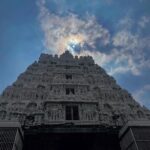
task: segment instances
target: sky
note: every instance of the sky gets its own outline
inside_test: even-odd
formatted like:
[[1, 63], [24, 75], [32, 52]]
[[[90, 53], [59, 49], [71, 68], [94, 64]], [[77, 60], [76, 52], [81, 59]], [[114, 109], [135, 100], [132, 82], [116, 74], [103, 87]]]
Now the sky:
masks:
[[150, 0], [70, 0], [12, 0], [14, 1], [6, 0], [1, 0], [0, 3], [0, 93], [9, 85], [10, 85], [16, 80], [20, 73], [24, 72], [29, 65], [39, 58], [41, 53], [58, 54], [62, 54], [67, 49], [74, 55], [82, 56], [83, 55], [91, 55], [97, 64], [104, 68], [108, 74], [114, 77], [119, 85], [128, 90], [140, 104], [150, 108], [150, 27]]

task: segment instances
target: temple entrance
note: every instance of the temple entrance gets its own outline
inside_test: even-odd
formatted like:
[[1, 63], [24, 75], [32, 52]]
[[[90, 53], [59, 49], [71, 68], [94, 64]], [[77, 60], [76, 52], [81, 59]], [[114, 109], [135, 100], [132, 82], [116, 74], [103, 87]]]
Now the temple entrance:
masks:
[[39, 133], [37, 134], [25, 134], [24, 149], [22, 150], [34, 150], [32, 149], [39, 150], [120, 150], [118, 135], [114, 134], [102, 133]]

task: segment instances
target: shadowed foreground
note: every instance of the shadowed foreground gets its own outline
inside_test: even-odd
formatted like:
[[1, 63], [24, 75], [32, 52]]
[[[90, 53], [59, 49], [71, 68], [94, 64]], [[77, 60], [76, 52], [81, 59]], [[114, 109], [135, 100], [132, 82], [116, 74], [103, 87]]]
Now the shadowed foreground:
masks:
[[40, 133], [42, 134], [26, 135], [25, 136], [24, 150], [34, 150], [32, 149], [41, 150], [50, 150], [48, 149], [55, 150], [100, 150], [120, 150], [119, 143], [119, 141], [117, 135], [104, 134], [90, 133], [66, 133], [44, 134]]

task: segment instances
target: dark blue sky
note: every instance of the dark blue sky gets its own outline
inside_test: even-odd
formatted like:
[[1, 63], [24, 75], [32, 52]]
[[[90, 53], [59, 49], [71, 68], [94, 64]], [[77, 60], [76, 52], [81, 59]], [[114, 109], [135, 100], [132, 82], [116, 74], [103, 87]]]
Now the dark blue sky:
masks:
[[[24, 71], [31, 63], [38, 59], [38, 58], [42, 52], [53, 53], [61, 53], [67, 44], [73, 54], [78, 54], [82, 55], [87, 54], [92, 55], [97, 63], [106, 69], [107, 72], [114, 77], [121, 86], [129, 91], [136, 99], [136, 100], [150, 108], [150, 31], [150, 0], [75, 0], [77, 1], [65, 0], [1, 0], [0, 3], [0, 92], [2, 92], [6, 87], [14, 82], [19, 74]], [[61, 48], [61, 52], [57, 50]], [[69, 47], [70, 45], [75, 47]]]

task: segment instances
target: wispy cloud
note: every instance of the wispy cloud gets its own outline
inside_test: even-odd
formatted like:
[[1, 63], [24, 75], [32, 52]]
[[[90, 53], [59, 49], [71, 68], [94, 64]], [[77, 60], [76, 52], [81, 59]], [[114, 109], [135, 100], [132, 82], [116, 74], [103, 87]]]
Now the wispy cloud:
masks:
[[[150, 61], [149, 56], [147, 57], [148, 52], [150, 47], [150, 42], [149, 44], [150, 37], [148, 36], [144, 36], [144, 38], [141, 34], [142, 30], [146, 25], [147, 21], [144, 21], [144, 25], [140, 26], [139, 27], [139, 23], [144, 18], [146, 17], [142, 16], [139, 22], [135, 22], [134, 20], [129, 17], [124, 17], [126, 18], [121, 19], [118, 25], [118, 30], [112, 39], [113, 46], [117, 49], [117, 51], [121, 53], [121, 57], [117, 57], [118, 63], [118, 68], [113, 69], [113, 73], [117, 73], [122, 70], [122, 73], [130, 71], [133, 75], [140, 75], [143, 69], [145, 68], [150, 69]], [[127, 65], [122, 65], [122, 68], [119, 64], [123, 64], [122, 63]], [[134, 29], [134, 33], [133, 31]]]
[[140, 89], [134, 92], [133, 95], [134, 97], [140, 104], [145, 105], [147, 105], [145, 106], [149, 108], [150, 106], [150, 98], [149, 100], [150, 94], [150, 84], [148, 84], [146, 85]]
[[145, 28], [146, 25], [150, 25], [150, 17], [146, 16], [142, 16], [139, 21], [138, 24], [141, 28]]
[[130, 16], [126, 16], [120, 20], [116, 26], [117, 28], [122, 29], [126, 29], [130, 30], [132, 27], [134, 23], [132, 19], [131, 20]]
[[116, 34], [113, 38], [113, 44], [116, 48], [117, 47], [119, 46], [129, 50], [129, 49], [133, 49], [137, 47], [138, 45], [138, 35], [134, 35], [130, 32], [127, 30], [122, 30], [116, 33]]

